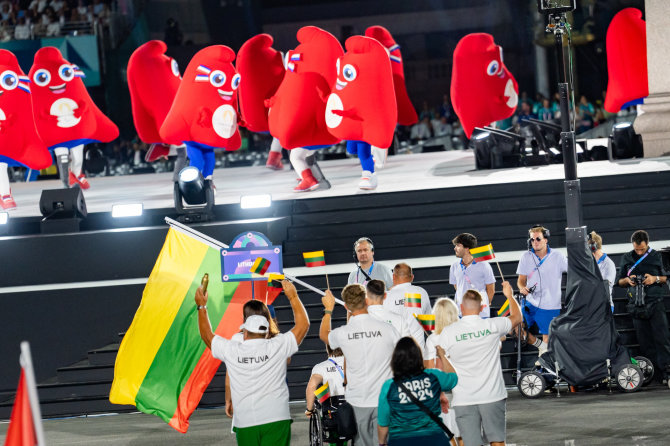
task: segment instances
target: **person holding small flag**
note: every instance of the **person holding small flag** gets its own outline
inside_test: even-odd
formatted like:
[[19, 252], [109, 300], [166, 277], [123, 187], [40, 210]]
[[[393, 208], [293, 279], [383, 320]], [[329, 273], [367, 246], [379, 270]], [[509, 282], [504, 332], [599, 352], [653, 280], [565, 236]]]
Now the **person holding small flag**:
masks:
[[315, 365], [312, 369], [311, 375], [306, 390], [306, 416], [312, 416], [314, 409], [314, 402], [317, 398], [322, 405], [328, 400], [332, 407], [338, 407], [340, 401], [344, 400], [344, 357], [341, 349], [332, 349], [326, 344], [326, 350], [328, 355], [328, 359]]
[[479, 249], [477, 253], [478, 259], [473, 256], [472, 251], [477, 247], [477, 239], [473, 234], [467, 233], [461, 233], [452, 240], [455, 254], [459, 260], [453, 263], [450, 268], [449, 279], [449, 283], [455, 287], [455, 294], [454, 299], [456, 304], [459, 308], [465, 291], [472, 289], [478, 291], [483, 299], [483, 307], [480, 317], [485, 318], [490, 318], [490, 303], [495, 293], [495, 277], [492, 269], [489, 263], [484, 261], [494, 258], [492, 249], [487, 248], [491, 245], [486, 245], [483, 250]]
[[376, 279], [384, 281], [388, 290], [393, 286], [393, 280], [391, 271], [387, 266], [374, 261], [374, 245], [371, 239], [364, 237], [360, 237], [354, 244], [354, 257], [358, 267], [349, 274], [347, 284], [360, 284], [364, 285], [370, 280]]
[[429, 295], [424, 288], [412, 284], [414, 277], [411, 266], [406, 263], [399, 263], [394, 266], [392, 275], [393, 285], [389, 291], [387, 297], [384, 302], [384, 306], [390, 310], [397, 313], [404, 313], [410, 315], [419, 314], [428, 315], [432, 313]]

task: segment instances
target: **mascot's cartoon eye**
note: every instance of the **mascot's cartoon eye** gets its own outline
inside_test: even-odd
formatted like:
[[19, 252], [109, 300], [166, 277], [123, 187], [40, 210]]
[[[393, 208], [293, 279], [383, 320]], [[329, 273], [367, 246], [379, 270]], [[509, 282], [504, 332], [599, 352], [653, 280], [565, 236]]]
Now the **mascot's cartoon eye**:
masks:
[[180, 73], [178, 64], [176, 60], [172, 59], [171, 60], [171, 68], [172, 72], [175, 77], [180, 77]]
[[0, 76], [0, 86], [5, 90], [11, 90], [15, 89], [18, 85], [18, 76], [12, 71], [8, 70], [1, 73]]
[[67, 82], [71, 81], [74, 77], [74, 70], [71, 65], [66, 64], [59, 66], [58, 72], [61, 79]]
[[215, 87], [218, 88], [224, 85], [226, 78], [225, 74], [219, 70], [215, 70], [214, 72], [213, 70], [209, 76], [210, 83]]
[[487, 68], [487, 73], [490, 77], [491, 76], [495, 75], [499, 70], [499, 66], [500, 68], [499, 62], [495, 60], [494, 60], [489, 63], [489, 64]]
[[41, 87], [45, 86], [50, 82], [51, 78], [51, 76], [48, 70], [44, 69], [40, 69], [35, 72], [35, 73], [33, 77], [35, 84]]
[[234, 90], [238, 88], [240, 84], [241, 78], [240, 74], [235, 74], [232, 79], [231, 81], [231, 85], [233, 89]]
[[356, 79], [357, 75], [357, 71], [356, 70], [351, 64], [346, 64], [343, 68], [342, 74], [345, 80], [349, 82], [350, 82]]

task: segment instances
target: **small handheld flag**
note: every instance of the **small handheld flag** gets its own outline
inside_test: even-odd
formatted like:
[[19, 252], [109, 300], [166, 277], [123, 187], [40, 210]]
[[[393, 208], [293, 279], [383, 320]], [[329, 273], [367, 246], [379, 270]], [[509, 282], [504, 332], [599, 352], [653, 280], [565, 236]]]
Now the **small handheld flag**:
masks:
[[431, 314], [424, 315], [420, 315], [414, 314], [414, 315], [417, 320], [421, 325], [426, 332], [435, 330], [435, 315]]
[[493, 249], [492, 244], [488, 244], [483, 246], [471, 249], [470, 252], [475, 261], [483, 261], [495, 259], [495, 255]]
[[271, 263], [269, 260], [261, 257], [257, 257], [249, 271], [253, 273], [264, 275], [265, 273], [268, 269]]
[[305, 261], [306, 267], [313, 267], [324, 266], [326, 265], [325, 260], [325, 255], [323, 250], [319, 251], [309, 252], [304, 252], [303, 255]]
[[505, 302], [497, 312], [498, 316], [505, 317], [509, 315], [510, 313], [509, 300], [506, 300]]
[[319, 402], [323, 404], [330, 396], [330, 391], [328, 382], [326, 382], [326, 383], [317, 389], [314, 393]]
[[284, 280], [285, 276], [282, 274], [274, 273], [270, 273], [268, 276], [268, 288], [282, 288], [281, 285], [277, 286], [276, 286], [278, 282]]
[[404, 300], [405, 307], [416, 308], [421, 308], [421, 294], [417, 293], [405, 293], [404, 298], [405, 296], [405, 302]]

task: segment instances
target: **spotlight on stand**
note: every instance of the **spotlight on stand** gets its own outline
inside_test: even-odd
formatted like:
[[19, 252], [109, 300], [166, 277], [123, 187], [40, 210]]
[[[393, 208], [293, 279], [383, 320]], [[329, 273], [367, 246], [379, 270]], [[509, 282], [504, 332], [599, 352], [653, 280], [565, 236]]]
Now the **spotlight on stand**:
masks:
[[78, 185], [69, 189], [61, 189], [43, 190], [40, 199], [39, 205], [41, 214], [44, 217], [41, 221], [41, 233], [79, 232], [81, 220], [87, 216], [86, 204], [82, 192]]
[[631, 122], [622, 122], [614, 125], [608, 141], [608, 156], [610, 160], [617, 159], [643, 157], [643, 150], [642, 137], [635, 132]]
[[191, 165], [182, 169], [179, 173], [179, 179], [174, 185], [174, 193], [175, 209], [179, 215], [177, 219], [183, 223], [189, 223], [207, 221], [213, 217], [212, 211], [214, 203], [214, 196], [211, 180], [205, 180], [199, 170]]
[[547, 163], [562, 163], [562, 149], [560, 143], [561, 126], [550, 122], [530, 118], [530, 119], [520, 121], [520, 125], [529, 135], [531, 139], [529, 146], [533, 147], [535, 155], [545, 155]]
[[486, 169], [493, 169], [511, 167], [518, 167], [521, 163], [521, 149], [524, 139], [522, 136], [506, 131], [488, 127], [480, 128], [476, 127], [468, 145], [474, 149], [475, 157], [475, 162], [477, 170]]

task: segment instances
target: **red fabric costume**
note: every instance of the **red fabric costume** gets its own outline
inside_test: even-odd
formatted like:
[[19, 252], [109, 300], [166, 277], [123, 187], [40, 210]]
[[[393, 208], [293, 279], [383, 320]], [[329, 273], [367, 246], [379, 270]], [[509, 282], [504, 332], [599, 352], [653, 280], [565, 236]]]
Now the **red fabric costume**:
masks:
[[418, 122], [418, 117], [415, 109], [410, 100], [406, 89], [404, 73], [404, 67], [400, 47], [395, 41], [389, 31], [385, 28], [381, 26], [372, 26], [365, 30], [365, 36], [376, 39], [388, 50], [393, 74], [393, 81], [398, 112], [398, 124], [406, 126], [410, 126]]
[[0, 161], [11, 165], [18, 164], [34, 169], [42, 169], [52, 165], [52, 157], [43, 141], [38, 136], [33, 119], [29, 78], [22, 71], [14, 54], [9, 51], [0, 49], [0, 100]]
[[259, 34], [246, 41], [238, 51], [236, 67], [243, 80], [238, 90], [240, 106], [240, 111], [247, 129], [254, 132], [269, 132], [268, 111], [265, 102], [273, 96], [284, 78], [285, 72], [281, 53], [272, 47], [273, 39], [269, 34]]
[[484, 33], [468, 34], [460, 40], [454, 51], [451, 86], [450, 92], [454, 109], [459, 118], [467, 137], [471, 136], [474, 127], [488, 125], [495, 121], [506, 119], [515, 112], [518, 102], [518, 83], [504, 65], [502, 55], [502, 48], [495, 44], [492, 36]]
[[128, 61], [127, 76], [131, 99], [134, 124], [140, 138], [144, 142], [150, 144], [163, 142], [159, 130], [169, 111], [179, 87], [181, 78], [177, 62], [173, 59], [165, 55], [167, 48], [166, 44], [159, 40], [153, 40], [144, 44], [135, 50]]
[[269, 126], [271, 135], [278, 139], [283, 147], [288, 149], [313, 146], [327, 146], [337, 143], [340, 139], [330, 135], [325, 122], [326, 101], [337, 77], [336, 68], [336, 60], [343, 55], [342, 47], [333, 35], [317, 27], [309, 26], [300, 29], [297, 34], [297, 40], [301, 43], [293, 50], [286, 54], [287, 70], [283, 80], [276, 93], [268, 102], [269, 110]]
[[606, 37], [607, 57], [609, 81], [604, 106], [605, 110], [611, 113], [617, 113], [625, 103], [649, 96], [647, 62], [646, 24], [642, 17], [642, 12], [635, 8], [625, 8], [615, 15], [609, 26]]
[[71, 147], [92, 142], [108, 142], [118, 137], [119, 133], [117, 126], [99, 110], [90, 97], [82, 80], [83, 74], [78, 67], [65, 60], [58, 49], [53, 47], [44, 47], [37, 51], [29, 75], [31, 82], [31, 93], [34, 119], [40, 137], [49, 148], [62, 147]]
[[326, 121], [331, 133], [338, 139], [363, 141], [374, 146], [385, 148], [391, 145], [398, 116], [391, 66], [387, 52], [379, 41], [362, 35], [348, 38], [345, 44], [347, 51], [337, 62], [337, 79], [327, 102]]
[[177, 145], [187, 141], [212, 148], [224, 148], [228, 150], [236, 150], [242, 145], [238, 127], [237, 100], [237, 89], [240, 83], [240, 77], [233, 65], [235, 54], [229, 47], [221, 45], [212, 45], [201, 50], [194, 56], [187, 67], [171, 108], [160, 130], [160, 135], [166, 143]]

